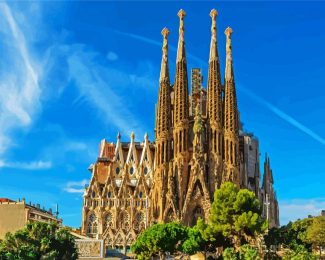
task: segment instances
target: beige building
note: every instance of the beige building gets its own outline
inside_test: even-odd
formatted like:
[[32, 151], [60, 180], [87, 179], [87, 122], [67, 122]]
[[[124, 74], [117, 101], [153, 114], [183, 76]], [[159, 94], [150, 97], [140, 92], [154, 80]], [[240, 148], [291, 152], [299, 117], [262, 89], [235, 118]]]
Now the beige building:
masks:
[[[258, 142], [247, 134], [238, 132], [240, 125], [236, 94], [232, 54], [231, 28], [225, 29], [226, 43], [226, 64], [224, 80], [221, 80], [220, 65], [217, 43], [216, 9], [211, 11], [211, 36], [207, 88], [202, 87], [203, 79], [200, 69], [193, 69], [191, 75], [191, 94], [188, 90], [188, 76], [185, 45], [184, 24], [185, 12], [181, 9], [178, 14], [179, 20], [179, 35], [176, 62], [176, 70], [174, 84], [170, 81], [168, 62], [168, 38], [169, 32], [167, 28], [162, 29], [163, 41], [158, 100], [156, 110], [154, 142], [150, 142], [147, 133], [142, 142], [136, 142], [134, 132], [129, 142], [122, 142], [119, 133], [116, 143], [108, 143], [105, 139], [101, 142], [97, 161], [90, 168], [92, 175], [89, 185], [85, 190], [82, 214], [82, 234], [103, 239], [107, 247], [127, 249], [141, 231], [153, 223], [177, 220], [187, 225], [194, 225], [199, 217], [207, 219], [215, 190], [225, 181], [232, 181], [240, 187], [251, 188], [260, 199], [260, 187]], [[264, 179], [270, 186], [269, 179]]]
[[3, 239], [7, 232], [14, 232], [18, 230], [23, 228], [27, 223], [36, 221], [43, 222], [55, 222], [61, 225], [63, 220], [57, 218], [52, 212], [51, 210], [47, 210], [40, 208], [39, 204], [35, 205], [27, 204], [24, 199], [22, 200], [15, 201], [5, 198], [0, 198], [0, 239]]

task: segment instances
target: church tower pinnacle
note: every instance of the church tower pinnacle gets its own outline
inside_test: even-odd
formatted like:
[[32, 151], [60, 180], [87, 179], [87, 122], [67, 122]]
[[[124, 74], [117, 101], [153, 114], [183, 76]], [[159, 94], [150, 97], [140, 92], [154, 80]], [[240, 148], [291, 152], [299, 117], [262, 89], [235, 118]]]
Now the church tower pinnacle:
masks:
[[[184, 30], [184, 23], [185, 11], [181, 9], [178, 13], [179, 19], [179, 35], [177, 52], [176, 67], [175, 83], [174, 90], [175, 94], [174, 95], [174, 127], [178, 132], [177, 128], [183, 128], [187, 124], [188, 118], [188, 89], [187, 68], [186, 57], [185, 53]], [[180, 147], [180, 151], [184, 152], [187, 148], [185, 142], [181, 141], [177, 145], [181, 144], [186, 147]]]
[[179, 28], [179, 34], [177, 54], [175, 79], [174, 86], [174, 99], [173, 106], [174, 104], [173, 119], [173, 147], [174, 163], [175, 161], [174, 168], [175, 184], [178, 189], [178, 208], [182, 209], [188, 178], [188, 163], [190, 159], [189, 150], [189, 107], [188, 84], [187, 66], [185, 50], [184, 31], [184, 18], [186, 14], [182, 9], [177, 13], [180, 21]]
[[239, 156], [239, 120], [237, 104], [235, 84], [234, 77], [232, 59], [232, 51], [231, 38], [232, 30], [229, 26], [225, 31], [225, 33], [227, 38], [226, 43], [226, 59], [225, 82], [224, 117], [224, 136], [225, 152], [224, 150], [225, 165], [223, 181], [231, 181], [235, 183], [239, 186], [239, 163], [240, 165]]
[[207, 104], [208, 122], [209, 153], [210, 156], [209, 160], [210, 176], [210, 191], [213, 192], [216, 185], [218, 182], [220, 185], [221, 176], [217, 176], [217, 172], [222, 172], [222, 144], [223, 140], [222, 121], [222, 93], [221, 80], [220, 67], [217, 43], [217, 37], [216, 18], [218, 14], [216, 10], [212, 8], [210, 15], [212, 20], [211, 29], [211, 35], [210, 52], [209, 59], [208, 82], [208, 100]]
[[168, 64], [168, 37], [169, 31], [166, 27], [162, 31], [163, 39], [162, 56], [160, 76], [159, 85], [160, 83], [159, 91], [157, 113], [156, 138], [157, 147], [156, 158], [156, 165], [158, 166], [164, 163], [167, 163], [170, 159], [170, 144], [171, 114], [171, 97], [170, 82]]
[[162, 221], [163, 213], [163, 208], [164, 208], [168, 178], [169, 162], [171, 158], [171, 127], [172, 123], [171, 106], [171, 90], [168, 65], [168, 40], [169, 30], [165, 27], [161, 33], [163, 37], [162, 57], [159, 84], [159, 90], [157, 111], [155, 151], [155, 167], [157, 172], [154, 177], [153, 197], [152, 199], [157, 207], [152, 209], [152, 217], [157, 221]]

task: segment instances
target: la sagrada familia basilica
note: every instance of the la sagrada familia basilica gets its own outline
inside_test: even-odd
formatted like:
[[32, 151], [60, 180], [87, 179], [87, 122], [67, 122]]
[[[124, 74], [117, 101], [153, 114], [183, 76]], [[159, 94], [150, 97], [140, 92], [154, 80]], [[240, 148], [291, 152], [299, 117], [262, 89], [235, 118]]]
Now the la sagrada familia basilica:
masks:
[[247, 188], [255, 193], [263, 206], [263, 214], [268, 220], [271, 227], [279, 225], [279, 213], [278, 204], [273, 186], [273, 179], [269, 156], [265, 157], [263, 182], [260, 187], [259, 140], [252, 134], [241, 129], [237, 104], [232, 52], [232, 30], [229, 26], [225, 31], [226, 41], [226, 67], [223, 81], [220, 71], [220, 61], [218, 52], [216, 19], [217, 11], [213, 9], [210, 13], [212, 19], [207, 88], [203, 88], [201, 70], [196, 68], [191, 70], [191, 92], [188, 91], [189, 82], [185, 47], [184, 26], [185, 10], [179, 10], [179, 35], [177, 52], [175, 80], [171, 84], [168, 66], [168, 28], [163, 28], [162, 33], [163, 38], [161, 67], [159, 83], [159, 92], [156, 111], [154, 141], [150, 142], [147, 133], [142, 142], [136, 142], [133, 132], [129, 142], [122, 142], [119, 134], [116, 143], [110, 143], [105, 140], [101, 140], [99, 154], [96, 161], [90, 168], [92, 174], [89, 186], [85, 189], [82, 213], [82, 233], [88, 236], [103, 239], [107, 247], [127, 250], [140, 232], [152, 224], [159, 222], [167, 222], [175, 220], [187, 225], [194, 225], [199, 217], [207, 219], [215, 190], [225, 181], [230, 181], [242, 188]]

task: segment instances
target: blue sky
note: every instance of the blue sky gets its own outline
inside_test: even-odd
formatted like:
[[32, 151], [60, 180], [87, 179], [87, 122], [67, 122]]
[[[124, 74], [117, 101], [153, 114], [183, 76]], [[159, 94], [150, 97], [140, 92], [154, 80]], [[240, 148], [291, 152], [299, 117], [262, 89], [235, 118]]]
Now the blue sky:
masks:
[[136, 139], [141, 140], [147, 130], [152, 141], [154, 122], [154, 107], [157, 99], [159, 70], [161, 58], [161, 29], [166, 26], [170, 31], [169, 43], [170, 53], [169, 58], [171, 77], [174, 77], [178, 24], [177, 12], [181, 8], [185, 9], [185, 39], [189, 67], [201, 67], [206, 79], [210, 37], [210, 9], [215, 8], [220, 12], [217, 20], [219, 49], [222, 71], [224, 71], [225, 45], [224, 29], [229, 25], [233, 28], [233, 56], [240, 114], [245, 129], [254, 133], [260, 139], [261, 162], [266, 151], [270, 155], [280, 207], [281, 224], [309, 214], [316, 215], [325, 207], [325, 138], [325, 30], [325, 2], [178, 2], [58, 2], [0, 2], [0, 197], [21, 198], [50, 207], [59, 202], [60, 214], [66, 225], [80, 226], [83, 187], [89, 180], [91, 175], [86, 168], [96, 159], [99, 141], [103, 138], [115, 142], [118, 130], [122, 135], [122, 139], [127, 140], [132, 129], [136, 134]]

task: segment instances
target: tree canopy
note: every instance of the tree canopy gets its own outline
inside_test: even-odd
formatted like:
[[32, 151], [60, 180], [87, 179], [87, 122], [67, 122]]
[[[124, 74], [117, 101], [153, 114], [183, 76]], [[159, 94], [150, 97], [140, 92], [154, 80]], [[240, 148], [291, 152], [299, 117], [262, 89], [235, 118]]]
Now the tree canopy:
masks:
[[230, 239], [233, 245], [238, 246], [247, 242], [254, 238], [256, 234], [264, 232], [267, 227], [267, 222], [261, 216], [261, 209], [260, 204], [254, 193], [246, 189], [238, 189], [236, 185], [230, 182], [226, 182], [221, 185], [220, 189], [215, 190], [214, 199], [211, 207], [209, 220], [208, 223], [208, 229], [211, 234], [222, 233], [223, 236]]
[[[220, 188], [215, 191], [214, 197], [214, 201], [211, 206], [209, 219], [205, 222], [200, 217], [194, 227], [186, 227], [178, 223], [156, 224], [145, 230], [137, 239], [131, 247], [132, 252], [136, 254], [139, 259], [149, 259], [153, 256], [158, 255], [163, 259], [165, 251], [172, 254], [177, 252], [190, 255], [199, 252], [216, 252], [216, 248], [221, 247], [225, 248], [235, 246], [237, 250], [238, 257], [243, 257], [251, 254], [251, 258], [244, 259], [258, 259], [257, 250], [246, 246], [241, 249], [241, 253], [238, 253], [241, 244], [246, 244], [267, 229], [267, 223], [261, 216], [261, 208], [258, 200], [253, 192], [245, 189], [238, 189], [236, 185], [230, 182], [225, 182]], [[227, 251], [231, 256], [231, 248]]]
[[325, 246], [325, 216], [318, 216], [320, 217], [315, 217], [312, 222], [311, 225], [309, 225], [306, 231], [305, 241], [306, 241], [312, 244], [315, 248], [318, 247], [321, 255], [321, 248], [324, 248]]
[[77, 251], [74, 243], [74, 239], [70, 234], [66, 228], [60, 228], [54, 223], [33, 222], [28, 224], [22, 229], [14, 233], [7, 233], [3, 241], [0, 242], [0, 259], [7, 260], [5, 259], [12, 260], [12, 259], [19, 260], [34, 260], [45, 259], [52, 260], [50, 259], [72, 260], [78, 258]]
[[187, 228], [180, 224], [175, 222], [164, 224], [155, 224], [147, 229], [139, 236], [135, 242], [131, 247], [133, 253], [137, 254], [138, 259], [150, 259], [152, 256], [159, 255], [162, 260], [166, 251], [171, 254], [175, 252], [180, 250], [183, 243], [186, 239], [188, 233]]

